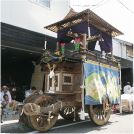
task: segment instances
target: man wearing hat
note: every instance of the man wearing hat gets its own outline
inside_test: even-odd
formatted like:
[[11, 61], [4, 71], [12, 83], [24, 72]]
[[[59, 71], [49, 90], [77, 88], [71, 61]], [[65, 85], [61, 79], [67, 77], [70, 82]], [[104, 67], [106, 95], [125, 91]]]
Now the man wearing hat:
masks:
[[131, 93], [131, 89], [130, 82], [127, 82], [127, 84], [124, 88], [124, 94], [130, 94]]
[[12, 100], [10, 92], [8, 91], [8, 87], [7, 86], [3, 86], [1, 94], [1, 100], [3, 103], [4, 99], [3, 97], [6, 93], [8, 95], [9, 99], [10, 103], [11, 102], [11, 98]]

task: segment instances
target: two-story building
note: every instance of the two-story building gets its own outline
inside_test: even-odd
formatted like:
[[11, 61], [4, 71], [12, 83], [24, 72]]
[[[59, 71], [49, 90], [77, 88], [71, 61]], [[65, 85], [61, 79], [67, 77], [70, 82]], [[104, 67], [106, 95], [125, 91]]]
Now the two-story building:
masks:
[[2, 0], [1, 3], [1, 73], [3, 74], [7, 74], [12, 76], [17, 86], [22, 86], [26, 85], [30, 86], [32, 74], [34, 71], [34, 67], [31, 61], [35, 61], [42, 55], [45, 41], [46, 38], [47, 44], [47, 48], [51, 49], [55, 49], [50, 45], [55, 44], [56, 46], [56, 34], [52, 32], [45, 29], [43, 27], [47, 25], [63, 19], [64, 17], [68, 12], [70, 8], [69, 5], [70, 5], [70, 1], [68, 0], [64, 1], [50, 0], [25, 0], [21, 1], [7, 0], [9, 1]]

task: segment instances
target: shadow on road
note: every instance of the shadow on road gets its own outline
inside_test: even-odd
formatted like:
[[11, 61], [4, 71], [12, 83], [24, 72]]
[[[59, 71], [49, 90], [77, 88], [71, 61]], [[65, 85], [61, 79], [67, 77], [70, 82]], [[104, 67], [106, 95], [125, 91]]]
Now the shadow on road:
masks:
[[[86, 118], [87, 122], [83, 122], [81, 120], [77, 120], [76, 122], [70, 121], [72, 120], [59, 119], [53, 128], [46, 132], [47, 133], [87, 133], [95, 131], [99, 131], [107, 129], [106, 126], [113, 125], [111, 124], [119, 121], [110, 122], [109, 120], [105, 125], [101, 126], [98, 126], [93, 123], [90, 119], [91, 118]], [[74, 124], [75, 125], [73, 125], [62, 127], [59, 126], [62, 126], [69, 124], [67, 125], [72, 124], [73, 124], [73, 122]], [[82, 123], [77, 124], [74, 123], [77, 123], [77, 122], [82, 122]], [[58, 128], [56, 127], [58, 126], [60, 127]], [[42, 133], [44, 132], [39, 132]]]
[[[114, 123], [120, 122], [116, 120], [115, 121], [111, 121], [109, 120], [106, 124], [102, 126], [98, 126], [93, 123], [88, 116], [86, 116], [86, 120], [83, 121], [77, 118], [75, 123], [73, 120], [74, 119], [71, 119], [67, 120], [62, 118], [58, 119], [56, 123], [49, 131], [45, 132], [35, 132], [38, 133], [86, 133], [98, 131], [98, 132], [102, 130], [106, 130], [108, 127], [108, 126], [113, 124]], [[120, 114], [115, 114], [111, 115], [110, 119], [111, 118], [115, 118], [121, 116], [119, 117], [127, 116], [130, 114], [128, 113], [121, 113], [123, 114], [118, 113]], [[17, 126], [13, 128], [15, 129], [13, 130], [11, 130], [10, 133], [18, 133]], [[33, 134], [35, 130], [31, 129], [27, 129], [27, 132], [33, 132]], [[6, 131], [6, 133], [9, 133], [9, 131]], [[131, 113], [130, 115], [132, 115]], [[6, 125], [5, 126], [6, 128]]]

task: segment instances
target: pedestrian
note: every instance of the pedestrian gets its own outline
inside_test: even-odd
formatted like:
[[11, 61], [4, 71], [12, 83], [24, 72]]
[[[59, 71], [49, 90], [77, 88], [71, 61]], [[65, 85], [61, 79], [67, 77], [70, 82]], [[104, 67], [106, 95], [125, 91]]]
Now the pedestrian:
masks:
[[133, 82], [131, 89], [131, 93], [134, 93], [134, 84]]
[[2, 106], [3, 108], [2, 103], [3, 98], [2, 97], [0, 93], [0, 123], [3, 123], [2, 116]]
[[11, 102], [11, 98], [12, 100], [10, 92], [8, 91], [8, 87], [7, 86], [3, 86], [1, 94], [1, 100], [3, 103], [4, 99], [3, 97], [6, 93], [8, 95], [9, 99], [10, 103]]
[[127, 82], [127, 84], [124, 88], [124, 94], [130, 94], [131, 93], [131, 89], [130, 82]]

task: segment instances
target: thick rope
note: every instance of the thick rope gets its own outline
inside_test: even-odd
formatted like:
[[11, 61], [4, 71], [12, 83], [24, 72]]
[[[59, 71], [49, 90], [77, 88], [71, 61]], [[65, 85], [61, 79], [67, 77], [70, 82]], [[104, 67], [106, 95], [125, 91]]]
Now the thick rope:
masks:
[[61, 106], [60, 111], [62, 110], [62, 101], [58, 101], [61, 102]]
[[34, 115], [39, 115], [40, 113], [40, 106], [36, 104], [32, 103], [28, 103], [24, 105], [23, 109], [25, 114], [29, 116]]
[[12, 111], [16, 111], [17, 107], [17, 105], [18, 101], [13, 100], [13, 101], [9, 103], [9, 107], [11, 110]]
[[53, 104], [51, 105], [53, 108], [53, 113], [54, 111], [54, 105]]

